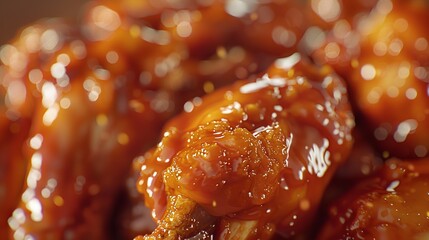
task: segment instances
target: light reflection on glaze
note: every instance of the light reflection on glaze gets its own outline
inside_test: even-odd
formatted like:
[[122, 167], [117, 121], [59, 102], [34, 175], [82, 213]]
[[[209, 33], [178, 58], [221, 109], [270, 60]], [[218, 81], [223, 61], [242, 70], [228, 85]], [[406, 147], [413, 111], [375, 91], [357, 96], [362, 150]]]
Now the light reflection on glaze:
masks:
[[284, 70], [289, 70], [293, 68], [300, 60], [301, 62], [301, 57], [299, 53], [294, 53], [294, 54], [288, 57], [283, 58], [275, 60], [275, 66]]
[[241, 93], [246, 94], [256, 92], [264, 88], [271, 87], [284, 87], [286, 84], [286, 80], [282, 78], [278, 77], [274, 78], [270, 78], [267, 74], [265, 74], [255, 82], [247, 84], [241, 87], [240, 90]]
[[225, 4], [225, 11], [229, 14], [235, 17], [242, 17], [254, 11], [258, 5], [258, 1], [254, 0], [247, 1], [239, 0], [227, 0]]
[[331, 155], [329, 151], [326, 150], [329, 146], [329, 142], [327, 139], [323, 139], [323, 145], [319, 147], [318, 145], [314, 144], [313, 145], [309, 152], [308, 158], [309, 164], [307, 167], [310, 174], [315, 174], [319, 177], [323, 177], [325, 173], [328, 169], [331, 164], [330, 155]]
[[341, 13], [341, 3], [337, 0], [311, 0], [311, 6], [314, 12], [318, 15], [324, 20], [328, 22], [332, 22], [338, 19]]

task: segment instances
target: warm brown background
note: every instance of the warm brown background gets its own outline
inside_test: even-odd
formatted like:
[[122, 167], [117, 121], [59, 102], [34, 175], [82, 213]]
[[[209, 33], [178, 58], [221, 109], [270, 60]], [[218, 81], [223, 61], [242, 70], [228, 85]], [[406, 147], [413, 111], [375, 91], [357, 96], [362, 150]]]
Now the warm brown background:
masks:
[[0, 45], [6, 43], [15, 36], [18, 30], [36, 20], [41, 18], [50, 17], [64, 17], [74, 22], [79, 15], [81, 7], [87, 0], [0, 0]]

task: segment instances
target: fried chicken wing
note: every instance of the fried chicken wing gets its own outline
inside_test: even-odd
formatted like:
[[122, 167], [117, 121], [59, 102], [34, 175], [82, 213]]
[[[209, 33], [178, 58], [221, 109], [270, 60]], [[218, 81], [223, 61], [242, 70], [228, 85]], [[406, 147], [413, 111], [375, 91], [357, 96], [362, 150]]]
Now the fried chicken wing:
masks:
[[[429, 132], [428, 112], [428, 77], [427, 70], [429, 61], [428, 54], [427, 39], [429, 35], [425, 23], [429, 10], [429, 6], [426, 1], [415, 0], [411, 1], [388, 1], [384, 0], [379, 2], [372, 12], [367, 16], [363, 18], [355, 25], [344, 23], [342, 25], [338, 24], [338, 30], [334, 29], [326, 44], [314, 54], [316, 59], [323, 59], [322, 62], [332, 65], [347, 81], [352, 102], [356, 106], [358, 118], [366, 128], [373, 136], [374, 141], [386, 157], [393, 156], [404, 158], [418, 158], [427, 156], [429, 147], [428, 130]], [[354, 41], [349, 40], [353, 37]]]
[[[0, 103], [0, 232], [4, 237], [8, 230], [8, 219], [17, 205], [22, 192], [28, 161], [25, 146], [31, 144], [28, 138], [34, 111], [34, 104], [33, 95], [37, 94], [36, 83], [42, 80], [42, 73], [38, 67], [40, 63], [51, 57], [58, 50], [58, 46], [62, 45], [65, 38], [70, 35], [72, 30], [61, 21], [52, 19], [41, 24], [37, 23], [23, 30], [19, 38], [15, 39], [9, 44], [3, 45], [0, 49], [0, 94], [1, 98]], [[54, 44], [40, 44], [40, 39], [44, 38], [51, 33], [50, 28], [57, 29], [57, 42]]]
[[[11, 238], [19, 239], [28, 237], [39, 238], [51, 238], [100, 239], [108, 235], [107, 227], [112, 208], [122, 179], [127, 171], [131, 160], [148, 141], [157, 135], [157, 126], [154, 120], [162, 116], [149, 106], [154, 97], [148, 99], [133, 76], [126, 76], [121, 69], [105, 69], [102, 62], [97, 62], [97, 58], [86, 51], [86, 44], [77, 37], [65, 38], [59, 50], [44, 59], [43, 63], [36, 68], [42, 75], [39, 82], [26, 82], [29, 90], [34, 88], [35, 105], [26, 153], [29, 160], [29, 164], [21, 200], [9, 221], [11, 229]], [[139, 124], [150, 124], [152, 127], [136, 131], [131, 128]], [[53, 34], [58, 34], [58, 30], [54, 28], [47, 28]]]
[[[93, 0], [86, 5], [77, 25], [70, 25], [59, 19], [40, 21], [22, 30], [14, 40], [0, 48], [0, 236], [13, 239], [204, 239], [313, 239], [321, 226], [320, 239], [375, 238], [428, 239], [426, 202], [427, 198], [428, 115], [429, 49], [426, 22], [429, 6], [426, 0], [358, 0], [351, 2], [339, 0], [271, 0], [263, 1], [221, 0]], [[327, 221], [320, 213], [327, 201], [332, 204]], [[403, 157], [382, 163], [391, 156]], [[347, 81], [345, 85], [335, 71]], [[355, 129], [354, 114], [359, 125]]]
[[356, 186], [348, 193], [335, 202], [329, 209], [329, 219], [324, 225], [318, 239], [322, 240], [327, 239], [427, 239], [429, 227], [428, 220], [427, 203], [429, 199], [428, 190], [429, 192], [427, 159], [416, 161], [410, 161], [406, 162], [395, 159], [390, 159], [377, 175], [360, 183]]
[[[26, 28], [16, 41], [2, 49], [2, 83], [5, 88], [2, 93], [6, 100], [1, 130], [15, 129], [23, 122], [14, 140], [5, 145], [1, 163], [10, 171], [5, 176], [5, 184], [13, 181], [12, 190], [6, 189], [5, 200], [9, 204], [1, 223], [5, 223], [13, 208], [17, 206], [9, 220], [11, 237], [18, 238], [30, 236], [38, 238], [86, 237], [99, 239], [107, 237], [118, 195], [123, 187], [131, 161], [138, 153], [145, 150], [154, 143], [164, 122], [184, 107], [201, 102], [199, 96], [238, 78], [246, 78], [266, 67], [277, 55], [295, 51], [295, 44], [282, 47], [282, 53], [266, 53], [247, 46], [230, 34], [241, 35], [249, 14], [234, 16], [228, 13], [224, 2], [216, 1], [210, 7], [192, 2], [172, 6], [168, 3], [159, 5], [162, 11], [145, 7], [151, 14], [139, 14], [129, 12], [128, 1], [119, 2], [100, 1], [89, 4], [84, 14], [79, 34], [76, 28], [65, 25], [57, 26], [45, 21]], [[26, 97], [12, 95], [17, 88], [25, 90]], [[12, 113], [18, 116], [19, 122], [13, 119]]]
[[348, 155], [352, 141], [351, 132], [354, 121], [347, 102], [346, 91], [341, 81], [328, 67], [317, 68], [302, 59], [301, 55], [295, 54], [287, 58], [277, 60], [267, 73], [255, 81], [242, 81], [204, 97], [201, 105], [193, 105], [185, 108], [185, 112], [168, 123], [164, 131], [163, 138], [156, 149], [146, 154], [142, 164], [138, 189], [144, 194], [146, 203], [153, 211], [153, 216], [160, 220], [157, 228], [151, 235], [141, 236], [135, 239], [172, 239], [211, 236], [224, 239], [268, 239], [277, 232], [286, 237], [301, 233], [310, 224], [324, 189], [336, 168]]

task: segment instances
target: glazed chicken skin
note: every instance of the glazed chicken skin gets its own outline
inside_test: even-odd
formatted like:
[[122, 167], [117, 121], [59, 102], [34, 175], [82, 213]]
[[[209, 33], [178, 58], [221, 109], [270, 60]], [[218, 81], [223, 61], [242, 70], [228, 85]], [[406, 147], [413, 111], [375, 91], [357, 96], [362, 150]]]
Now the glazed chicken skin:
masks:
[[21, 119], [16, 121], [12, 121], [6, 118], [6, 116], [0, 116], [0, 122], [1, 120], [0, 133], [0, 164], [2, 167], [0, 170], [0, 191], [0, 232], [3, 233], [8, 231], [7, 221], [16, 205], [20, 196], [23, 183], [24, 183], [26, 164], [25, 158], [22, 153], [22, 143], [27, 137], [30, 125], [30, 119]]
[[[1, 94], [5, 100], [1, 106], [2, 151], [1, 155], [3, 191], [1, 197], [1, 229], [9, 224], [11, 238], [33, 237], [40, 238], [106, 238], [109, 234], [108, 226], [111, 222], [118, 194], [123, 187], [131, 161], [137, 154], [154, 144], [163, 123], [181, 109], [185, 102], [196, 103], [200, 101], [198, 97], [238, 78], [245, 78], [262, 69], [278, 56], [296, 51], [297, 39], [287, 44], [271, 40], [260, 50], [254, 46], [260, 46], [229, 35], [242, 36], [252, 33], [245, 25], [260, 29], [258, 18], [252, 17], [249, 11], [237, 17], [227, 13], [223, 2], [217, 1], [210, 6], [202, 6], [193, 2], [178, 6], [165, 4], [159, 12], [152, 9], [149, 4], [143, 9], [150, 10], [150, 14], [137, 14], [138, 7], [129, 12], [128, 1], [121, 2], [100, 1], [90, 4], [83, 15], [83, 20], [79, 29], [53, 21], [41, 22], [28, 27], [11, 43], [1, 49]], [[264, 23], [270, 33], [276, 25], [296, 29], [296, 33], [288, 32], [299, 38], [305, 29], [305, 21], [297, 23], [284, 22], [276, 15], [277, 23]], [[180, 30], [189, 23], [192, 31], [185, 34]], [[205, 30], [210, 21], [212, 27], [210, 32]], [[255, 6], [254, 11], [259, 11], [259, 6]], [[25, 97], [18, 91], [25, 91]]]
[[[140, 76], [140, 80], [146, 82], [149, 74], [150, 82], [147, 87], [158, 91], [160, 89], [173, 92], [182, 98], [174, 101], [175, 109], [181, 109], [185, 98], [190, 101], [186, 104], [197, 104], [201, 99], [193, 97], [211, 92], [216, 87], [232, 81], [237, 78], [246, 78], [254, 73], [262, 70], [277, 57], [289, 54], [296, 51], [299, 40], [308, 25], [306, 12], [300, 10], [305, 3], [296, 1], [253, 3], [249, 11], [238, 13], [231, 12], [225, 1], [214, 1], [209, 4], [203, 4], [197, 1], [167, 2], [160, 1], [155, 4], [143, 1], [122, 1], [114, 2], [100, 1], [89, 9], [83, 25], [84, 32], [89, 39], [98, 39], [85, 31], [91, 30], [103, 36], [104, 29], [94, 31], [98, 24], [96, 20], [103, 16], [105, 6], [116, 11], [124, 24], [108, 38], [102, 42], [96, 42], [90, 46], [91, 51], [108, 51], [111, 47], [123, 49], [126, 56], [130, 55], [134, 60], [129, 62], [144, 70]], [[140, 197], [134, 197], [131, 201], [120, 204], [125, 208], [118, 221], [125, 229], [119, 231], [122, 238], [133, 236], [144, 233], [148, 229], [147, 218], [152, 219], [147, 214]], [[157, 43], [163, 45], [169, 41], [172, 43], [159, 47], [150, 46], [142, 49], [129, 48], [123, 44], [123, 34], [129, 34], [133, 37], [140, 36], [150, 43]], [[143, 43], [135, 42], [132, 38], [126, 42], [139, 47]], [[135, 195], [132, 185], [128, 184], [128, 195]], [[156, 52], [155, 56], [151, 57], [144, 54], [149, 53]], [[185, 34], [182, 29], [193, 30]], [[141, 52], [146, 53], [138, 56], [134, 52]], [[261, 19], [268, 14], [270, 19]], [[132, 183], [133, 173], [128, 181]], [[259, 37], [268, 35], [272, 38]], [[185, 89], [193, 91], [182, 91]]]
[[329, 219], [324, 225], [318, 239], [322, 240], [335, 239], [418, 239], [427, 239], [429, 226], [428, 220], [427, 203], [429, 199], [428, 190], [429, 192], [427, 159], [416, 161], [401, 161], [397, 159], [390, 159], [376, 175], [366, 180], [359, 183], [348, 193], [335, 202], [329, 209]]
[[[62, 23], [57, 21], [46, 21], [43, 26], [35, 25], [23, 31], [20, 38], [7, 45], [1, 46], [0, 51], [1, 58], [0, 65], [0, 94], [1, 98], [0, 105], [0, 201], [0, 231], [4, 236], [8, 231], [8, 226], [7, 221], [18, 202], [20, 198], [25, 180], [26, 171], [28, 163], [25, 148], [28, 143], [28, 135], [30, 130], [33, 113], [34, 103], [32, 96], [32, 92], [36, 90], [35, 85], [29, 83], [38, 81], [41, 72], [36, 70], [45, 59], [50, 57], [57, 51], [54, 47], [47, 45], [37, 45], [37, 39], [40, 39], [42, 33], [50, 28], [56, 28], [58, 34], [64, 37], [70, 35], [71, 29]], [[28, 78], [28, 84], [24, 81], [22, 81], [23, 77]], [[63, 41], [62, 37], [59, 41]], [[39, 50], [37, 46], [41, 47]]]
[[237, 82], [231, 86], [204, 97], [201, 104], [185, 107], [185, 112], [172, 120], [166, 125], [162, 139], [157, 148], [146, 154], [142, 160], [138, 190], [145, 195], [146, 204], [153, 209], [153, 216], [160, 221], [156, 230], [150, 235], [137, 237], [136, 239], [178, 239], [196, 237], [202, 238], [212, 236], [218, 239], [268, 239], [276, 233], [289, 237], [300, 234], [311, 222], [324, 189], [338, 165], [347, 157], [352, 143], [351, 132], [354, 122], [346, 96], [346, 90], [339, 78], [331, 72], [329, 67], [318, 68], [309, 63], [297, 53], [287, 58], [277, 60], [262, 77], [255, 80]]
[[[428, 55], [426, 22], [428, 5], [424, 0], [400, 1], [379, 0], [339, 1], [335, 0], [289, 1], [244, 1], [226, 0], [204, 1], [108, 0], [88, 3], [78, 27], [51, 20], [37, 23], [24, 29], [13, 42], [0, 48], [0, 187], [0, 235], [13, 239], [127, 239], [139, 235], [136, 239], [246, 239], [297, 238], [315, 230], [313, 222], [323, 194], [336, 171], [356, 182], [379, 167], [379, 159], [362, 160], [360, 153], [370, 158], [377, 156], [424, 157], [428, 155], [427, 121]], [[421, 214], [418, 218], [404, 217], [401, 221], [410, 223], [406, 227], [395, 221], [380, 226], [364, 225], [355, 236], [386, 236], [406, 234], [427, 238], [424, 211], [426, 181], [424, 164], [416, 163], [422, 170], [417, 171], [398, 163], [407, 174], [393, 177], [380, 176], [362, 184], [338, 206], [358, 210], [362, 209], [361, 199], [369, 199], [382, 210], [394, 200], [381, 201], [390, 186], [413, 207], [399, 212]], [[373, 153], [365, 134], [355, 149], [360, 152], [338, 171], [351, 153], [353, 120], [345, 87], [329, 66], [315, 67], [300, 55], [274, 60], [298, 51], [311, 54], [316, 63], [328, 63], [347, 80], [350, 95], [362, 127], [376, 141], [381, 153]], [[347, 224], [338, 226], [338, 221], [350, 215], [345, 209], [342, 215], [334, 214], [322, 232], [321, 239], [355, 233]], [[249, 79], [212, 93], [216, 88], [232, 83], [237, 79]], [[164, 123], [182, 110], [186, 111], [167, 124], [161, 132]], [[387, 179], [401, 180], [400, 186], [388, 185]], [[320, 37], [331, 30], [322, 49]], [[366, 211], [360, 216], [376, 218], [374, 212]], [[156, 148], [141, 156], [160, 139], [160, 132], [162, 139]], [[155, 228], [152, 217], [159, 223], [152, 234], [143, 235]], [[136, 181], [141, 195], [134, 191]]]
[[[120, 187], [127, 171], [131, 160], [148, 141], [146, 137], [155, 137], [160, 126], [155, 125], [155, 119], [164, 116], [150, 108], [150, 101], [134, 76], [125, 76], [119, 64], [106, 70], [105, 62], [88, 52], [85, 43], [73, 35], [62, 32], [61, 37], [55, 44], [61, 45], [60, 49], [44, 57], [44, 62], [29, 71], [38, 73], [39, 79], [33, 80], [31, 74], [26, 88], [34, 97], [31, 125], [24, 151], [29, 162], [21, 199], [8, 222], [11, 229], [10, 238], [19, 239], [25, 238], [54, 239], [68, 238], [79, 239], [100, 239], [108, 236], [107, 225]], [[58, 34], [62, 31], [54, 26], [45, 29], [34, 26], [26, 30], [35, 37], [43, 37], [43, 33]], [[151, 124], [152, 128], [139, 132], [130, 127], [139, 124]]]
[[[428, 41], [429, 33], [425, 24], [429, 10], [427, 1], [414, 0], [410, 1], [392, 1], [384, 0], [379, 2], [372, 12], [354, 24], [343, 21], [338, 23], [333, 32], [327, 39], [327, 44], [314, 53], [315, 59], [333, 66], [338, 73], [345, 78], [349, 86], [350, 98], [356, 109], [357, 117], [372, 137], [380, 152], [383, 152], [384, 157], [394, 156], [404, 158], [420, 158], [428, 156], [429, 142], [427, 132], [429, 131], [428, 78], [427, 70], [429, 62], [428, 54], [429, 50]], [[359, 41], [350, 41], [351, 36]]]
[[371, 175], [383, 166], [383, 159], [382, 154], [378, 152], [365, 135], [361, 128], [357, 125], [352, 133], [352, 136], [354, 140], [351, 152], [349, 157], [340, 167], [336, 172], [336, 178], [337, 178], [344, 183], [346, 181], [359, 181], [366, 178]]
[[[20, 105], [5, 105], [4, 115], [16, 109], [18, 121], [5, 115], [4, 129], [12, 128], [22, 121], [26, 124], [12, 137], [17, 138], [4, 146], [4, 165], [9, 171], [5, 183], [13, 182], [2, 199], [6, 202], [1, 224], [6, 224], [8, 217], [21, 200], [8, 222], [11, 229], [11, 238], [19, 239], [24, 237], [49, 238], [99, 239], [108, 237], [109, 233], [108, 226], [119, 189], [121, 188], [132, 159], [141, 151], [154, 143], [163, 123], [181, 106], [188, 97], [203, 92], [202, 84], [195, 83], [190, 86], [177, 86], [161, 83], [167, 79], [154, 80], [151, 84], [142, 81], [140, 66], [133, 66], [134, 55], [129, 56], [131, 50], [137, 51], [154, 46], [140, 38], [133, 39], [135, 44], [122, 49], [117, 46], [118, 42], [109, 39], [110, 47], [103, 46], [93, 47], [94, 42], [87, 42], [63, 24], [40, 23], [25, 29], [15, 44], [6, 46], [4, 51], [11, 51], [3, 56], [12, 60], [4, 62], [2, 79], [6, 89], [6, 100]], [[23, 101], [9, 100], [17, 84], [26, 90], [27, 96]], [[126, 39], [132, 36], [122, 29], [106, 36], [131, 42]], [[19, 71], [15, 71], [13, 60], [16, 56], [23, 56], [27, 64]], [[45, 44], [51, 44], [51, 49], [44, 50], [43, 39], [50, 35], [54, 39]], [[37, 43], [33, 54], [27, 44], [29, 37]], [[227, 76], [230, 72], [218, 74], [223, 79], [234, 79]], [[151, 126], [137, 130], [134, 130], [134, 126]], [[107, 14], [115, 14], [112, 10], [104, 8]], [[193, 83], [192, 79], [183, 79], [186, 84]], [[197, 72], [192, 68], [188, 71], [191, 76]], [[19, 167], [7, 167], [7, 164], [19, 164]], [[28, 129], [31, 121], [31, 132], [25, 131], [25, 125]], [[236, 63], [245, 62], [246, 58], [241, 58]], [[25, 179], [23, 173], [29, 164]], [[230, 66], [229, 58], [225, 58], [225, 62]], [[19, 148], [25, 142], [23, 151]], [[18, 158], [25, 160], [11, 162]]]

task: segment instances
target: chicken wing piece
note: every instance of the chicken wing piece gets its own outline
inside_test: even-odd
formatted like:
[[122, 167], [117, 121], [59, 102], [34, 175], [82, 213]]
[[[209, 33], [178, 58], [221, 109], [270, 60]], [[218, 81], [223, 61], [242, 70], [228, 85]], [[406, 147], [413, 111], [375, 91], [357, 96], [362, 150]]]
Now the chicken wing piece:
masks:
[[389, 159], [377, 175], [361, 182], [350, 191], [334, 203], [329, 210], [329, 220], [324, 224], [318, 239], [322, 240], [329, 239], [428, 239], [429, 229], [427, 203], [429, 199], [428, 193], [429, 189], [428, 178], [429, 169], [427, 165], [427, 159], [416, 161], [402, 161], [395, 159]]
[[[51, 19], [49, 21], [36, 23], [23, 30], [20, 35], [10, 43], [0, 47], [0, 150], [0, 232], [4, 237], [8, 230], [8, 219], [17, 205], [21, 195], [23, 188], [28, 161], [26, 154], [25, 147], [33, 143], [28, 138], [34, 111], [34, 95], [37, 90], [35, 85], [42, 80], [43, 74], [39, 68], [40, 63], [54, 55], [65, 40], [74, 31], [60, 20]], [[40, 44], [40, 39], [50, 37], [48, 36], [57, 33], [56, 41], [45, 44]], [[53, 28], [57, 29], [56, 33], [48, 30]]]
[[[34, 109], [28, 143], [24, 145], [29, 164], [20, 201], [9, 220], [11, 230], [10, 237], [16, 239], [32, 238], [49, 239], [73, 238], [78, 239], [101, 239], [108, 236], [108, 226], [113, 205], [117, 197], [118, 190], [133, 158], [145, 144], [149, 144], [156, 136], [161, 125], [156, 125], [155, 119], [161, 119], [169, 113], [159, 113], [149, 106], [151, 101], [159, 100], [160, 93], [147, 96], [134, 75], [129, 75], [119, 66], [126, 66], [127, 59], [122, 58], [115, 68], [105, 68], [103, 58], [99, 59], [88, 51], [85, 42], [72, 35], [65, 39], [54, 53], [43, 58], [35, 68], [41, 75], [37, 82], [26, 82], [27, 76], [22, 77], [34, 97]], [[55, 28], [46, 29], [51, 36], [58, 36], [60, 32]], [[142, 127], [138, 132], [131, 128], [140, 124], [151, 128]], [[54, 37], [49, 41], [56, 41]]]
[[355, 123], [346, 96], [346, 90], [341, 80], [327, 66], [319, 68], [310, 64], [297, 53], [287, 58], [278, 59], [266, 74], [254, 81], [242, 81], [204, 97], [201, 104], [186, 106], [184, 112], [166, 125], [162, 140], [155, 149], [145, 154], [138, 183], [139, 190], [145, 197], [146, 204], [152, 209], [154, 218], [159, 220], [158, 228], [150, 235], [140, 236], [135, 239], [167, 239], [215, 237], [221, 239], [268, 239], [277, 233], [287, 238], [299, 234], [310, 225], [325, 187], [339, 164], [348, 156], [352, 142], [351, 131]]
[[[173, 92], [177, 99], [173, 101], [175, 110], [182, 108], [186, 98], [186, 107], [195, 104], [200, 104], [201, 99], [198, 97], [234, 80], [251, 78], [256, 73], [266, 69], [277, 57], [295, 52], [300, 38], [308, 24], [303, 10], [304, 2], [298, 1], [241, 2], [249, 5], [249, 9], [243, 12], [236, 12], [233, 1], [213, 1], [209, 2], [193, 1], [123, 1], [97, 1], [88, 8], [84, 16], [82, 26], [84, 36], [95, 41], [89, 43], [88, 50], [97, 56], [109, 53], [113, 56], [118, 52], [131, 59], [127, 64], [142, 70], [139, 73], [140, 81], [145, 87], [153, 90], [162, 89], [169, 93]], [[118, 231], [129, 232], [125, 235], [143, 234], [148, 226], [142, 226], [140, 233], [136, 223], [147, 221], [140, 197], [121, 204], [119, 212], [126, 212], [118, 218], [131, 218], [120, 220], [134, 225]], [[117, 20], [121, 22], [120, 27], [113, 32], [109, 32], [109, 26], [115, 26]], [[132, 213], [140, 213], [144, 216], [140, 217]], [[131, 188], [128, 195], [133, 196]], [[111, 23], [105, 19], [114, 19]], [[148, 150], [142, 147], [142, 151]]]
[[427, 133], [429, 129], [428, 81], [429, 53], [428, 41], [429, 33], [425, 24], [429, 10], [429, 5], [427, 1], [416, 0], [410, 1], [392, 1], [384, 0], [379, 2], [372, 12], [355, 25], [343, 23], [343, 25], [338, 24], [324, 46], [314, 53], [315, 59], [333, 66], [345, 79], [349, 86], [350, 98], [357, 111], [357, 118], [372, 136], [373, 140], [385, 157], [394, 156], [402, 158], [420, 158], [428, 156], [429, 140]]

